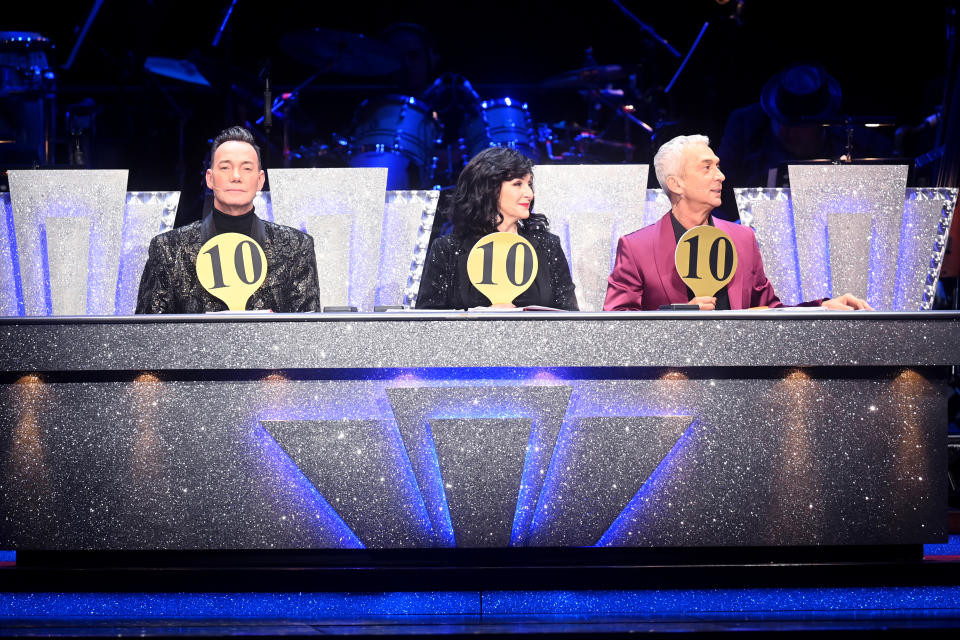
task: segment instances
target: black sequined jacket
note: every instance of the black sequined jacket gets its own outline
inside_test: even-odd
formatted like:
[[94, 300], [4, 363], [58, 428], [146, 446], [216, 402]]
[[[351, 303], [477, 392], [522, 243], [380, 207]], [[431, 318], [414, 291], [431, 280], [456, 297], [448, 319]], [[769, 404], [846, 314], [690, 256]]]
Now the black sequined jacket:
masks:
[[[195, 267], [197, 256], [204, 243], [216, 234], [212, 215], [202, 220], [156, 236], [151, 240], [148, 256], [140, 282], [136, 313], [199, 313], [228, 310], [226, 304], [206, 291], [198, 280]], [[310, 236], [290, 227], [276, 224], [254, 217], [251, 235], [263, 248], [268, 266], [264, 284], [252, 294], [246, 305], [247, 310], [272, 310], [276, 312], [307, 312], [320, 310], [318, 277], [313, 241]]]
[[[432, 243], [424, 267], [416, 307], [427, 309], [466, 309], [490, 305], [490, 301], [471, 284], [466, 274], [466, 259], [470, 250], [478, 240], [479, 236], [466, 238], [452, 234], [435, 239]], [[521, 229], [520, 234], [532, 244], [537, 254], [538, 272], [531, 287], [514, 300], [515, 306], [543, 306], [574, 311], [579, 310], [568, 263], [557, 236], [547, 231]]]

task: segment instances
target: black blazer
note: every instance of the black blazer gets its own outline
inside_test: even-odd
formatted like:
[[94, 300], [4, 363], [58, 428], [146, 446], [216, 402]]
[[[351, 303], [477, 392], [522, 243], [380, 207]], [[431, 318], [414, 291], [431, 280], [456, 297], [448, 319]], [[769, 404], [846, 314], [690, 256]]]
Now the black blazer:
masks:
[[[148, 258], [141, 278], [136, 309], [136, 313], [199, 313], [228, 310], [226, 304], [206, 291], [200, 283], [195, 268], [197, 256], [204, 243], [216, 234], [212, 216], [208, 216], [201, 221], [155, 236], [150, 243]], [[268, 269], [264, 283], [249, 299], [246, 306], [247, 310], [271, 309], [276, 312], [307, 312], [320, 310], [318, 279], [313, 240], [310, 236], [293, 228], [264, 221], [255, 216], [251, 236], [261, 245], [266, 256]]]

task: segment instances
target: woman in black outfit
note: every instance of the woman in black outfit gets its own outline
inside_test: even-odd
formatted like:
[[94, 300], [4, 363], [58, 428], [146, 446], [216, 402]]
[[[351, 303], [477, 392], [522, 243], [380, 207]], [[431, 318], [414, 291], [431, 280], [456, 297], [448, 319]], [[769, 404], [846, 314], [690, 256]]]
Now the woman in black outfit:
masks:
[[481, 237], [498, 231], [518, 234], [530, 242], [537, 253], [538, 269], [534, 282], [509, 305], [496, 305], [503, 308], [531, 306], [542, 306], [568, 310], [579, 310], [568, 264], [557, 236], [548, 232], [548, 223], [545, 215], [533, 213], [532, 161], [514, 149], [491, 147], [480, 152], [469, 162], [460, 175], [454, 197], [451, 218], [453, 225], [453, 233], [433, 240], [425, 263], [416, 307], [432, 309], [466, 309], [491, 305], [489, 300], [468, 281], [466, 266], [468, 253]]

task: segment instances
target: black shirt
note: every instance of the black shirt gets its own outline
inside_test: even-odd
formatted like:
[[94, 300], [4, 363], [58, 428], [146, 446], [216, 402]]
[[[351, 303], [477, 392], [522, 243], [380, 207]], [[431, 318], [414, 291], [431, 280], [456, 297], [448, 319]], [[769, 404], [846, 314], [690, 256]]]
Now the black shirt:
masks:
[[217, 234], [228, 233], [239, 233], [244, 235], [251, 236], [254, 216], [255, 216], [253, 207], [248, 213], [237, 216], [229, 215], [222, 212], [215, 208], [213, 208], [211, 213]]
[[[716, 299], [715, 310], [729, 310], [731, 309], [727, 287], [725, 284], [714, 296]], [[678, 243], [683, 235], [687, 231], [671, 211], [670, 215], [675, 237], [675, 241]], [[688, 287], [686, 287], [689, 301], [695, 297], [693, 291]], [[707, 221], [710, 226], [714, 226], [712, 220], [712, 216], [708, 216]]]

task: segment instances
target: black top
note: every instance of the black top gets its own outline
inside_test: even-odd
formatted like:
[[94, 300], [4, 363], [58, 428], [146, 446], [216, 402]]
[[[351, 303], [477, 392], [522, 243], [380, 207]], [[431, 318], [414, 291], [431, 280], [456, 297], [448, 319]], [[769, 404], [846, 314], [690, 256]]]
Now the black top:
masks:
[[[731, 310], [728, 291], [725, 284], [715, 295], [716, 301], [715, 306], [715, 310]], [[687, 230], [682, 225], [671, 210], [670, 215], [676, 241], [678, 244], [681, 238]], [[694, 292], [688, 287], [686, 287], [687, 293], [691, 301], [695, 296]], [[712, 221], [712, 215], [707, 218], [709, 226], [715, 226]]]
[[217, 235], [231, 232], [251, 236], [253, 221], [255, 216], [253, 208], [247, 213], [238, 216], [228, 215], [213, 207], [211, 214]]
[[[468, 281], [466, 269], [466, 261], [470, 250], [481, 236], [464, 237], [453, 234], [435, 239], [432, 244], [424, 266], [416, 307], [423, 309], [466, 309], [491, 305], [490, 301]], [[557, 236], [548, 232], [521, 228], [518, 233], [530, 242], [537, 254], [538, 272], [531, 286], [514, 300], [515, 307], [542, 306], [575, 311], [578, 307], [568, 263]]]

